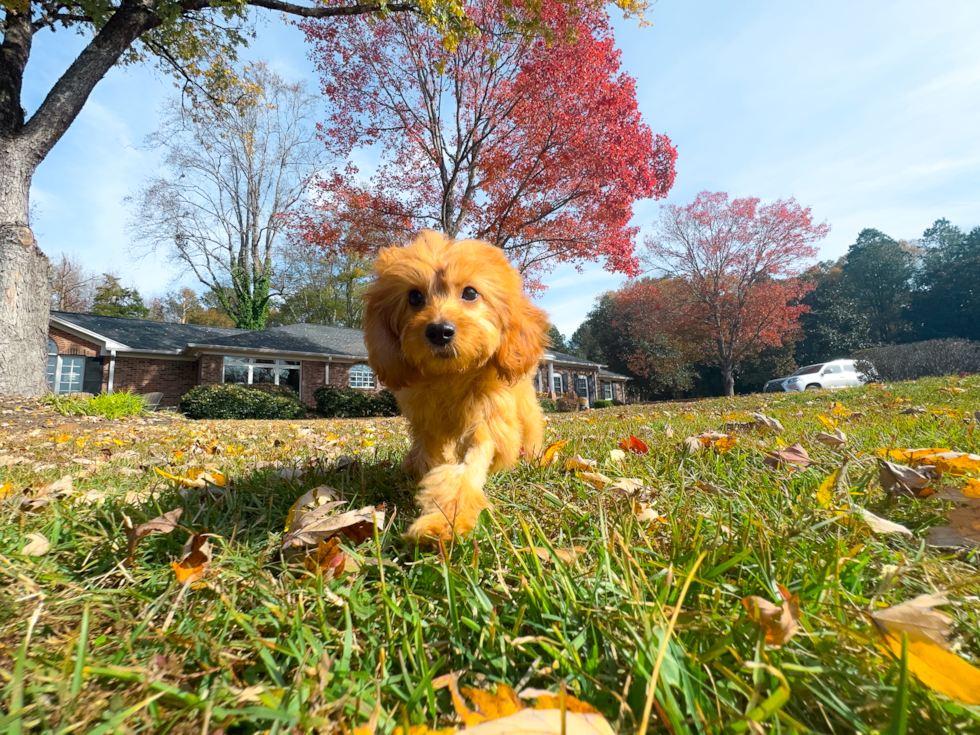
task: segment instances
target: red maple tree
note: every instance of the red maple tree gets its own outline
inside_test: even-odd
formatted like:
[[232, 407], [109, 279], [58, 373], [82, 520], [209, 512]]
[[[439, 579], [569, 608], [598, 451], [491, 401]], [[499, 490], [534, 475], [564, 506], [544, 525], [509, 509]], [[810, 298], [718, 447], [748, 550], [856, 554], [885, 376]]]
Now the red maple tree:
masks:
[[[467, 9], [482, 31], [447, 49], [437, 30], [408, 13], [381, 23], [357, 20], [303, 22], [332, 112], [322, 127], [324, 141], [336, 158], [349, 164], [320, 180], [319, 210], [297, 223], [299, 233], [309, 241], [327, 247], [345, 247], [345, 242], [324, 240], [324, 220], [357, 219], [357, 231], [399, 230], [406, 236], [426, 226], [451, 235], [480, 238], [503, 248], [524, 273], [540, 272], [559, 262], [602, 261], [607, 269], [634, 274], [638, 265], [634, 252], [637, 229], [628, 225], [636, 199], [666, 196], [673, 182], [676, 153], [667, 136], [653, 134], [637, 110], [634, 80], [622, 71], [607, 18], [600, 10], [574, 11], [560, 0], [545, 0], [534, 7], [548, 22], [556, 42], [527, 38], [511, 30], [500, 1], [477, 0]], [[373, 175], [364, 179], [352, 161], [368, 154], [379, 159]]]
[[830, 229], [826, 223], [814, 223], [810, 209], [802, 207], [793, 198], [761, 205], [758, 198], [729, 199], [726, 193], [701, 192], [689, 206], [665, 205], [654, 234], [644, 240], [647, 250], [646, 265], [684, 285], [684, 293], [670, 320], [660, 320], [655, 328], [703, 336], [715, 364], [721, 369], [725, 396], [734, 394], [734, 370], [743, 358], [768, 346], [778, 346], [799, 328], [798, 316], [809, 308], [798, 302], [814, 285], [796, 278], [818, 251], [811, 243], [826, 237]]

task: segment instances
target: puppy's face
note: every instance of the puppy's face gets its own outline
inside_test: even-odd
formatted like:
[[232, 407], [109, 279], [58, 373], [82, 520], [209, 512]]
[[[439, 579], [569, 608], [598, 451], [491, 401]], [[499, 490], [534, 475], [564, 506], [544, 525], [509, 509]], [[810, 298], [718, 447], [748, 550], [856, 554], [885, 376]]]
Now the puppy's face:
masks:
[[543, 349], [547, 322], [545, 315], [525, 299], [520, 276], [500, 249], [478, 241], [450, 241], [437, 233], [426, 231], [409, 247], [383, 249], [375, 263], [376, 279], [366, 295], [365, 338], [369, 352], [369, 361], [383, 383], [396, 390], [408, 386], [422, 378], [472, 370], [493, 362], [502, 378], [513, 383], [533, 368]]

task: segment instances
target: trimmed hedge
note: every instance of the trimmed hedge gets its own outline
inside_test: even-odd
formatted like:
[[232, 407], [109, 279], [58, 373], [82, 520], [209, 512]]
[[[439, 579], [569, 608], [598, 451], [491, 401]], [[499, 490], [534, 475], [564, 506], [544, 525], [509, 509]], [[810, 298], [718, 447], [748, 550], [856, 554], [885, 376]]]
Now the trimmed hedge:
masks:
[[600, 399], [593, 401], [592, 407], [597, 409], [600, 408], [610, 408], [613, 404], [612, 400]]
[[545, 413], [555, 413], [557, 410], [556, 400], [552, 399], [545, 398], [543, 399], [538, 399], [542, 409]]
[[188, 417], [194, 419], [293, 419], [305, 416], [306, 407], [295, 393], [287, 388], [273, 385], [249, 387], [235, 384], [206, 384], [193, 387], [181, 400], [180, 409]]
[[560, 413], [571, 412], [579, 411], [579, 404], [577, 399], [567, 398], [559, 398], [556, 402], [556, 412]]
[[937, 377], [980, 372], [980, 342], [953, 338], [883, 346], [853, 353], [858, 373], [870, 381], [903, 381], [929, 377]]
[[354, 418], [388, 416], [398, 416], [400, 411], [393, 393], [386, 389], [374, 394], [347, 387], [329, 386], [322, 386], [314, 392], [318, 414], [327, 418]]

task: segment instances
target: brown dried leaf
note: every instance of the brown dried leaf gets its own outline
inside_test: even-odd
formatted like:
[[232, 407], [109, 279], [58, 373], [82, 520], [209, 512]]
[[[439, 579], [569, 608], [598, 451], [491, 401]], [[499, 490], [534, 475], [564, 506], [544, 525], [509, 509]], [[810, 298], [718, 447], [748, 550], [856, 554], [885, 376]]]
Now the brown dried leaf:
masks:
[[950, 650], [948, 639], [952, 631], [951, 625], [953, 618], [944, 612], [932, 609], [936, 606], [949, 604], [949, 600], [941, 594], [925, 594], [904, 603], [873, 613], [872, 617], [881, 632], [887, 635], [899, 636], [904, 631], [911, 640], [925, 638], [931, 640], [945, 650]]
[[127, 561], [127, 567], [132, 565], [134, 553], [139, 540], [149, 535], [171, 533], [177, 526], [177, 522], [183, 512], [184, 508], [180, 507], [133, 528], [131, 518], [123, 514], [123, 525], [128, 544]]
[[749, 415], [754, 419], [753, 424], [755, 429], [762, 432], [771, 432], [777, 434], [781, 434], [785, 433], [785, 429], [779, 420], [773, 417], [768, 416], [759, 412], [753, 412]]
[[591, 472], [576, 472], [576, 477], [590, 484], [597, 489], [601, 490], [602, 489], [611, 482], [611, 479], [601, 473]]
[[783, 645], [795, 635], [800, 629], [799, 619], [800, 615], [799, 598], [791, 593], [781, 585], [777, 585], [783, 600], [782, 605], [778, 606], [761, 597], [755, 596], [749, 596], [742, 599], [742, 603], [748, 612], [748, 616], [750, 620], [765, 630], [767, 644], [774, 645]]
[[919, 470], [879, 459], [879, 481], [883, 489], [888, 493], [918, 496], [935, 477], [935, 473], [930, 470], [928, 465], [920, 466]]
[[763, 460], [764, 464], [774, 468], [787, 467], [793, 469], [804, 468], [812, 464], [807, 452], [803, 446], [797, 442], [785, 448], [767, 453]]
[[863, 519], [871, 529], [877, 533], [888, 534], [897, 533], [910, 536], [913, 535], [909, 529], [899, 524], [889, 521], [878, 516], [865, 509], [861, 509], [860, 513]]
[[22, 549], [21, 553], [26, 556], [43, 556], [50, 550], [50, 543], [46, 537], [40, 533], [32, 533], [25, 536], [30, 542]]
[[588, 471], [594, 468], [597, 464], [596, 460], [584, 458], [577, 454], [565, 461], [565, 468], [567, 471], [580, 470]]
[[[567, 548], [554, 548], [554, 555], [560, 560], [567, 565], [574, 563], [578, 556], [586, 552], [586, 547], [580, 546], [575, 546]], [[551, 561], [551, 551], [546, 547], [523, 547], [515, 550], [520, 553], [534, 553], [542, 562], [547, 563]]]
[[71, 475], [65, 475], [53, 483], [34, 489], [25, 490], [25, 494], [29, 495], [21, 504], [20, 509], [28, 512], [36, 510], [53, 501], [70, 495], [73, 491], [73, 479]]
[[844, 446], [847, 442], [847, 435], [838, 428], [835, 428], [832, 434], [824, 432], [819, 432], [815, 437], [816, 441], [831, 447], [837, 447]]
[[373, 536], [375, 528], [383, 528], [385, 512], [384, 505], [376, 506], [367, 506], [361, 509], [335, 515], [328, 515], [335, 508], [335, 503], [328, 503], [312, 511], [294, 516], [291, 530], [285, 534], [281, 546], [285, 552], [294, 547], [313, 546], [334, 536], [341, 534], [356, 545]]
[[642, 481], [636, 478], [617, 478], [608, 485], [606, 489], [616, 491], [626, 495], [633, 495], [642, 490], [644, 486]]

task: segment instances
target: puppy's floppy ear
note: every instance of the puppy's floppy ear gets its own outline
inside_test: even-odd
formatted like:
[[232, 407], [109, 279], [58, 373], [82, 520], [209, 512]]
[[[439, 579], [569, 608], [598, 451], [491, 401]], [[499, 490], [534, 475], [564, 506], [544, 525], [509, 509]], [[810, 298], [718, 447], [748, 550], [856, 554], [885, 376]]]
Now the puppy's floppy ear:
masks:
[[380, 252], [375, 264], [376, 279], [364, 296], [365, 306], [364, 340], [367, 348], [369, 365], [384, 385], [393, 391], [402, 389], [417, 381], [420, 376], [417, 370], [409, 365], [402, 354], [400, 338], [393, 325], [400, 309], [399, 294], [391, 292], [384, 279], [384, 273], [391, 263], [398, 259], [400, 248], [388, 248]]
[[547, 343], [548, 318], [545, 312], [532, 304], [522, 292], [518, 291], [511, 295], [508, 305], [508, 314], [504, 324], [499, 348], [493, 358], [493, 362], [501, 379], [511, 385], [516, 384], [536, 367]]

